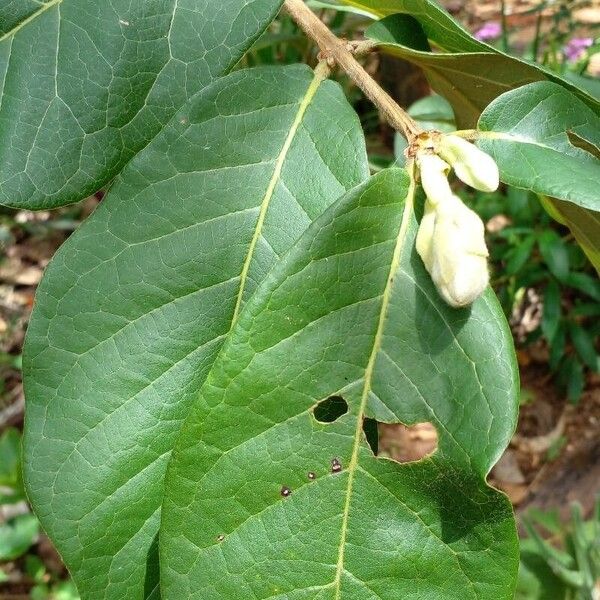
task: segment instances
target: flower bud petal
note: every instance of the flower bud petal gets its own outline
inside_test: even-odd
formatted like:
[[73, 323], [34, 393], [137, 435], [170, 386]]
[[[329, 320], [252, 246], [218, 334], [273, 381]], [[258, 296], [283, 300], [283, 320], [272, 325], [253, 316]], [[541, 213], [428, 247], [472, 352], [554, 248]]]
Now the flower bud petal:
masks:
[[464, 205], [456, 195], [436, 206], [427, 207], [417, 235], [417, 249], [440, 294], [448, 304], [454, 307], [461, 307], [471, 304], [487, 287], [489, 280], [487, 261], [488, 252], [485, 244], [483, 223], [477, 214]]
[[441, 157], [453, 167], [457, 176], [466, 184], [476, 189], [487, 192], [495, 191], [499, 185], [499, 172], [497, 164], [491, 156], [484, 152], [468, 141], [455, 135], [445, 135], [439, 144], [438, 151]]
[[433, 204], [428, 199], [425, 204], [425, 210], [418, 229], [416, 240], [416, 249], [428, 271], [431, 272], [433, 261], [433, 239], [436, 217], [436, 212]]
[[435, 205], [453, 195], [447, 177], [451, 166], [435, 154], [421, 153], [417, 157], [418, 166], [420, 170], [421, 184], [429, 201]]

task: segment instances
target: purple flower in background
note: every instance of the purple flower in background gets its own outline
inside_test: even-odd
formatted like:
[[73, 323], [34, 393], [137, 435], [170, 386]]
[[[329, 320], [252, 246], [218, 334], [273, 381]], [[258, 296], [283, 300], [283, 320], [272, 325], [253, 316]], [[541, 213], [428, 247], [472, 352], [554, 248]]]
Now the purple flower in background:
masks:
[[501, 25], [496, 22], [489, 22], [484, 24], [481, 28], [474, 33], [475, 38], [481, 41], [493, 40], [497, 39], [501, 36], [502, 30]]
[[568, 60], [574, 62], [578, 60], [583, 56], [585, 52], [593, 43], [593, 38], [573, 38], [565, 45], [563, 50], [565, 55]]

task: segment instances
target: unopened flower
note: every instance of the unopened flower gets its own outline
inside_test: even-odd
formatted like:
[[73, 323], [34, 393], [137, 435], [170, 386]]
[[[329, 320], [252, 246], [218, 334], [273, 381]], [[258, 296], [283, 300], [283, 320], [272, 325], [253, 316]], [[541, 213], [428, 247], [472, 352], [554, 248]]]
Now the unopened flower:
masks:
[[478, 148], [470, 142], [458, 136], [452, 135], [444, 135], [439, 144], [438, 151], [441, 158], [451, 165], [458, 177], [466, 184], [481, 191], [490, 192], [495, 191], [499, 185], [499, 172], [497, 164], [492, 157]]
[[502, 28], [500, 24], [496, 22], [487, 22], [479, 29], [473, 34], [475, 38], [481, 41], [494, 40], [500, 37], [502, 32]]
[[484, 226], [479, 216], [463, 204], [457, 196], [453, 195], [435, 205], [427, 199], [424, 214], [419, 227], [416, 243], [416, 248], [440, 294], [448, 304], [454, 307], [462, 307], [471, 304], [487, 287], [489, 280], [487, 261], [488, 253], [484, 237]]
[[431, 203], [435, 204], [453, 194], [448, 180], [448, 175], [451, 166], [435, 154], [427, 153], [419, 153], [417, 156], [417, 161], [421, 176], [421, 183], [426, 195]]

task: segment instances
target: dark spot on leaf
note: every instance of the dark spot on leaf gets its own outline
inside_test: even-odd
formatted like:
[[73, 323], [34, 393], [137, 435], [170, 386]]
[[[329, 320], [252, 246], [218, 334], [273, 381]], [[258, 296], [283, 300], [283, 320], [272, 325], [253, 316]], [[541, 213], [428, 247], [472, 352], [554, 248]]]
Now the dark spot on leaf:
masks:
[[220, 542], [224, 541], [225, 539], [225, 535], [221, 534], [217, 536], [217, 541]]
[[308, 479], [310, 480], [314, 480], [316, 479], [316, 475], [315, 473], [311, 471], [312, 472], [308, 472]]
[[331, 462], [331, 472], [334, 473], [338, 473], [342, 470], [342, 466], [338, 458], [333, 458]]
[[314, 411], [314, 415], [317, 421], [324, 423], [330, 423], [335, 421], [340, 417], [348, 412], [348, 404], [341, 396], [332, 396], [316, 404]]
[[290, 488], [286, 486], [284, 486], [281, 488], [281, 492], [280, 492], [283, 497], [289, 497], [291, 494], [292, 493]]

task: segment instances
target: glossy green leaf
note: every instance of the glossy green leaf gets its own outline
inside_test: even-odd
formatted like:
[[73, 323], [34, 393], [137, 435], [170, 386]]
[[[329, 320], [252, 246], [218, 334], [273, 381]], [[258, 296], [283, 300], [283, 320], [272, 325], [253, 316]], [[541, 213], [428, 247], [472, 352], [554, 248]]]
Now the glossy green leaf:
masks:
[[489, 134], [478, 142], [479, 146], [494, 157], [499, 166], [503, 182], [563, 201], [551, 201], [597, 268], [600, 266], [600, 196], [597, 191], [600, 178], [600, 160], [582, 148], [572, 145], [567, 132], [572, 131], [596, 144], [600, 143], [600, 118], [582, 102], [560, 86], [549, 82], [538, 82], [506, 93], [490, 104], [479, 118], [479, 129]]
[[44, 527], [63, 556], [85, 598], [127, 600], [149, 597], [157, 589], [156, 544], [165, 469], [181, 423], [242, 304], [271, 267], [318, 214], [345, 191], [368, 176], [367, 158], [360, 123], [337, 85], [320, 79], [304, 66], [239, 71], [217, 82], [195, 97], [123, 172], [97, 210], [56, 254], [40, 286], [26, 341], [24, 368], [27, 405], [25, 442], [27, 490]]
[[[586, 92], [544, 67], [509, 55], [483, 42], [476, 40], [439, 6], [430, 0], [344, 0], [349, 4], [365, 8], [385, 18], [371, 26], [367, 31], [367, 36], [380, 44], [382, 50], [397, 55], [422, 67], [434, 90], [450, 101], [453, 106], [460, 127], [473, 127], [481, 111], [495, 98], [506, 91], [534, 81], [554, 81], [573, 92], [596, 111], [600, 113], [600, 103]], [[421, 37], [444, 52], [432, 53], [421, 41]]]
[[[313, 225], [261, 285], [246, 306], [213, 367], [182, 430], [168, 470], [160, 538], [163, 593], [164, 599], [298, 598], [358, 600], [436, 599], [512, 600], [518, 560], [516, 532], [508, 499], [485, 484], [486, 475], [507, 444], [515, 424], [519, 391], [511, 338], [495, 296], [489, 291], [469, 309], [453, 310], [440, 299], [414, 248], [416, 227], [411, 186], [405, 170], [387, 169], [347, 194]], [[364, 417], [409, 424], [431, 421], [439, 433], [439, 449], [427, 459], [404, 465], [374, 456], [362, 433]], [[314, 419], [314, 405], [331, 396], [343, 396], [350, 410], [331, 424]]]
[[49, 0], [45, 3], [31, 0], [11, 1], [0, 6], [0, 176], [0, 203], [24, 208], [47, 208], [77, 201], [108, 183], [138, 151], [144, 148], [189, 97], [232, 68], [272, 19], [281, 5], [281, 0], [115, 0]]

